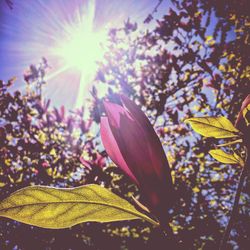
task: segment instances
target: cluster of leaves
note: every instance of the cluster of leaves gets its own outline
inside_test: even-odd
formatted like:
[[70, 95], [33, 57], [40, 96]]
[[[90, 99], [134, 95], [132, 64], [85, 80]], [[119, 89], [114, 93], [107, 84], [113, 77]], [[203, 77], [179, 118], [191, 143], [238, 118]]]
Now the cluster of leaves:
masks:
[[[132, 201], [131, 196], [139, 197], [139, 193], [135, 186], [108, 160], [100, 144], [100, 136], [94, 136], [102, 111], [98, 90], [102, 84], [107, 88], [106, 98], [114, 100], [113, 92], [123, 92], [140, 104], [154, 125], [166, 149], [168, 159], [172, 167], [172, 173], [176, 190], [180, 200], [171, 211], [173, 218], [171, 226], [178, 240], [188, 249], [216, 249], [228, 220], [228, 214], [232, 207], [237, 182], [241, 168], [240, 164], [231, 166], [232, 160], [223, 164], [214, 161], [207, 152], [216, 157], [211, 145], [218, 142], [212, 138], [203, 138], [192, 133], [184, 123], [184, 119], [196, 116], [227, 116], [231, 122], [235, 121], [241, 102], [248, 93], [249, 69], [249, 29], [250, 20], [246, 0], [238, 1], [173, 0], [170, 9], [161, 20], [154, 20], [152, 16], [144, 21], [151, 24], [150, 30], [139, 32], [137, 25], [127, 21], [123, 28], [110, 30], [109, 52], [100, 66], [95, 82], [97, 87], [93, 89], [93, 101], [90, 112], [91, 117], [87, 123], [83, 118], [84, 114], [82, 109], [66, 115], [64, 109], [49, 109], [49, 102], [42, 102], [34, 97], [22, 96], [18, 91], [11, 95], [7, 85], [1, 82], [0, 97], [0, 167], [1, 195], [2, 199], [21, 187], [36, 184], [61, 187], [76, 187], [83, 184], [96, 183], [109, 188], [115, 193]], [[37, 248], [37, 238], [41, 249], [48, 247], [54, 249], [77, 249], [85, 245], [94, 249], [110, 249], [110, 245], [116, 249], [143, 249], [162, 244], [166, 246], [168, 239], [157, 230], [140, 221], [135, 221], [124, 223], [120, 222], [104, 225], [89, 223], [76, 226], [68, 230], [51, 231], [31, 227], [5, 219], [1, 219], [0, 227], [2, 240], [1, 248], [15, 248], [19, 249]], [[229, 245], [243, 249], [249, 239], [249, 234], [247, 222], [249, 217], [249, 184], [246, 183], [239, 208], [239, 215]], [[242, 152], [235, 147], [236, 156]]]
[[[79, 148], [85, 145], [80, 135], [88, 131], [85, 127], [82, 118], [83, 114], [79, 111], [73, 116], [64, 117], [64, 108], [48, 111], [49, 102], [41, 103], [39, 100], [31, 99], [27, 96], [22, 96], [17, 90], [13, 95], [2, 85], [0, 98], [1, 104], [1, 162], [2, 170], [1, 177], [2, 189], [7, 184], [13, 183], [13, 189], [15, 184], [23, 182], [23, 176], [29, 176], [34, 183], [45, 184], [59, 183], [62, 182], [62, 185], [69, 185], [72, 179], [72, 175], [80, 166], [79, 158], [83, 152]], [[78, 126], [78, 120], [81, 120], [81, 126]]]

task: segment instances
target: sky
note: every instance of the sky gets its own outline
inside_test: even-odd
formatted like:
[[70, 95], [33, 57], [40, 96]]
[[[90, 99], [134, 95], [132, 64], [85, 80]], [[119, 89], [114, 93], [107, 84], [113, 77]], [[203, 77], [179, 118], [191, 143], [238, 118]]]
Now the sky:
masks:
[[[15, 90], [25, 91], [25, 83], [23, 79], [23, 74], [30, 64], [38, 64], [43, 56], [46, 58], [50, 66], [47, 77], [47, 83], [44, 87], [44, 97], [51, 99], [53, 106], [59, 106], [64, 105], [69, 108], [80, 106], [89, 93], [90, 84], [93, 79], [96, 68], [95, 60], [100, 60], [103, 52], [100, 43], [105, 43], [106, 35], [109, 28], [122, 26], [123, 22], [130, 18], [131, 22], [139, 22], [139, 29], [143, 28], [143, 21], [154, 8], [157, 4], [159, 0], [144, 0], [140, 1], [126, 0], [38, 0], [25, 0], [21, 1], [13, 0], [13, 9], [8, 8], [4, 0], [0, 0], [0, 79], [6, 81], [15, 75], [18, 78], [13, 88]], [[160, 7], [157, 16], [159, 17], [167, 12], [168, 0], [165, 0]], [[88, 60], [87, 64], [79, 54], [84, 54]], [[79, 43], [84, 44], [79, 51], [77, 47]], [[80, 29], [85, 31], [77, 35]], [[98, 41], [98, 46], [94, 41]]]

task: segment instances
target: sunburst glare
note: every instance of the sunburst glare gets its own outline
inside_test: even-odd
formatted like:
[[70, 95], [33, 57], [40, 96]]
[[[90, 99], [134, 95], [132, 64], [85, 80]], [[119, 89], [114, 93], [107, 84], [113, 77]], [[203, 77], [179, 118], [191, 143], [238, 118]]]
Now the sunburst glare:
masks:
[[[55, 37], [55, 43], [51, 46], [50, 50], [50, 55], [56, 58], [59, 62], [61, 68], [65, 71], [74, 71], [74, 73], [79, 75], [79, 79], [78, 96], [76, 99], [75, 107], [83, 105], [82, 104], [84, 92], [86, 92], [87, 84], [89, 82], [92, 80], [96, 72], [97, 66], [97, 61], [101, 61], [104, 54], [104, 50], [105, 42], [107, 38], [107, 33], [105, 29], [98, 31], [94, 31], [94, 26], [95, 2], [94, 0], [90, 0], [86, 6], [86, 10], [78, 8], [75, 12], [72, 19], [64, 24], [61, 34], [59, 33], [57, 37]], [[59, 70], [60, 74], [62, 72]]]
[[150, 0], [146, 0], [141, 3], [136, 3], [132, 0], [125, 1], [119, 0], [70, 0], [49, 0], [45, 1], [41, 0], [26, 0], [24, 1], [15, 1], [13, 10], [9, 10], [5, 5], [5, 1], [0, 1], [0, 14], [1, 18], [0, 27], [0, 57], [5, 59], [0, 61], [0, 72], [3, 79], [7, 80], [13, 76], [19, 77], [17, 83], [13, 86], [13, 90], [20, 90], [25, 91], [25, 82], [23, 81], [23, 72], [32, 64], [38, 63], [43, 56], [47, 59], [49, 66], [45, 79], [47, 84], [43, 85], [43, 98], [47, 98], [52, 99], [53, 104], [57, 106], [62, 104], [71, 109], [84, 105], [84, 101], [89, 95], [89, 90], [93, 81], [98, 66], [96, 62], [102, 62], [105, 51], [108, 29], [121, 26], [126, 19], [130, 16], [135, 20], [143, 20], [152, 8], [155, 3]]
[[105, 36], [102, 34], [96, 34], [91, 31], [80, 30], [82, 29], [76, 30], [72, 29], [72, 34], [58, 45], [58, 47], [54, 48], [52, 53], [63, 59], [65, 65], [69, 68], [76, 68], [84, 74], [90, 73], [95, 70], [96, 66], [96, 61], [101, 59], [103, 55], [103, 51], [101, 48], [100, 43], [105, 40]]

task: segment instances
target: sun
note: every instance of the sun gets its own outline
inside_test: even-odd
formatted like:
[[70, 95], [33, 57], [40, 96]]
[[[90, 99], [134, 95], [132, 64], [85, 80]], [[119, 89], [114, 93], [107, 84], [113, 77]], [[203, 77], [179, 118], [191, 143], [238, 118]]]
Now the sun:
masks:
[[67, 37], [60, 42], [54, 50], [55, 54], [60, 57], [64, 64], [66, 68], [72, 68], [82, 72], [83, 74], [87, 74], [95, 71], [97, 67], [97, 63], [96, 62], [101, 60], [103, 56], [103, 50], [102, 45], [105, 40], [106, 35], [102, 32], [96, 33], [89, 29], [82, 27], [72, 27]]
[[[49, 55], [51, 55], [57, 66], [55, 72], [49, 76], [53, 78], [60, 75], [64, 82], [72, 83], [68, 87], [68, 91], [72, 91], [76, 89], [75, 107], [78, 107], [82, 105], [84, 97], [86, 97], [98, 69], [98, 62], [102, 62], [105, 52], [105, 46], [107, 45], [108, 35], [108, 29], [103, 27], [98, 29], [95, 25], [95, 12], [96, 6], [94, 0], [90, 0], [82, 7], [86, 8], [77, 8], [74, 13], [69, 12], [70, 16], [63, 16], [61, 23], [61, 28], [53, 35], [55, 39], [54, 40], [53, 45], [49, 45]], [[77, 81], [77, 87], [75, 86]]]

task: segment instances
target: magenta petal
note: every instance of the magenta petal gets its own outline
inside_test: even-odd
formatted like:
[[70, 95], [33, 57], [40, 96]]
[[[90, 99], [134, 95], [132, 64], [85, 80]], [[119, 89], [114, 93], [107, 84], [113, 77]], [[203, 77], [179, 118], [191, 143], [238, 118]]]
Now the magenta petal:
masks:
[[167, 211], [173, 203], [174, 197], [174, 192], [170, 168], [161, 143], [153, 128], [145, 114], [140, 109], [140, 108], [126, 97], [122, 96], [121, 99], [123, 103], [123, 106], [114, 103], [104, 102], [107, 117], [101, 119], [101, 130], [102, 140], [108, 154], [114, 162], [118, 165], [134, 180], [136, 179], [148, 207], [164, 221], [168, 221], [168, 216]]
[[[172, 181], [171, 176], [165, 169], [169, 168], [167, 161], [160, 162], [160, 159], [155, 159], [152, 155], [154, 151], [149, 138], [147, 138], [145, 131], [139, 124], [139, 123], [131, 119], [127, 114], [129, 112], [119, 112], [119, 110], [112, 110], [112, 112], [107, 112], [111, 130], [118, 147], [127, 165], [138, 181], [139, 187], [144, 195], [146, 204], [157, 213], [156, 209], [160, 206], [161, 208], [165, 208], [169, 206], [168, 201], [171, 205], [170, 197], [166, 201], [166, 194], [172, 194]], [[111, 123], [115, 124], [119, 124], [119, 127], [112, 126]], [[119, 122], [117, 120], [120, 113]], [[155, 170], [157, 168], [158, 174]], [[158, 176], [160, 172], [162, 175]]]
[[124, 160], [131, 171], [138, 181], [141, 188], [145, 183], [147, 186], [152, 179], [159, 180], [155, 171], [151, 157], [151, 147], [150, 142], [146, 136], [144, 130], [136, 120], [134, 120], [129, 112], [121, 106], [116, 104], [110, 103], [106, 103], [105, 107], [108, 119], [109, 126], [115, 141], [122, 155]]
[[128, 98], [127, 97], [122, 95], [121, 99], [124, 105], [131, 115], [143, 128], [145, 135], [150, 146], [149, 147], [149, 152], [153, 167], [155, 170], [159, 178], [163, 178], [167, 176], [168, 178], [167, 182], [172, 184], [172, 180], [170, 172], [170, 168], [164, 151], [161, 143], [153, 127], [146, 116], [137, 105]]
[[133, 102], [127, 97], [123, 95], [121, 95], [121, 99], [124, 106], [140, 124], [141, 126], [145, 127], [151, 131], [149, 132], [153, 132], [154, 130], [151, 124], [146, 116], [142, 110]]
[[108, 154], [114, 163], [119, 166], [122, 170], [138, 184], [138, 182], [134, 175], [132, 173], [125, 161], [115, 140], [109, 125], [109, 122], [107, 117], [101, 117], [101, 127], [100, 132], [101, 130], [101, 136], [103, 144]]
[[92, 169], [92, 167], [89, 161], [85, 160], [81, 155], [80, 160], [80, 162], [87, 168], [90, 170]]
[[110, 126], [118, 128], [121, 126], [121, 116], [126, 116], [131, 120], [133, 119], [128, 112], [128, 111], [121, 106], [117, 104], [109, 102], [104, 102], [104, 105]]

